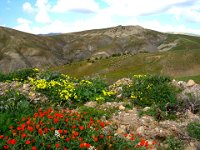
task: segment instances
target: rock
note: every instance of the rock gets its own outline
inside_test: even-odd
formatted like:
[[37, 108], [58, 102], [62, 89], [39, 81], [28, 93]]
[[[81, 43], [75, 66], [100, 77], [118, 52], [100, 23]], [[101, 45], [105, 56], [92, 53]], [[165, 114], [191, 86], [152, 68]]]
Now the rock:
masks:
[[200, 142], [197, 141], [196, 145], [196, 149], [199, 150], [200, 150]]
[[129, 113], [125, 113], [124, 116], [130, 116], [130, 114]]
[[126, 130], [126, 126], [124, 125], [120, 125], [120, 128], [124, 130], [125, 131]]
[[196, 83], [192, 80], [189, 80], [186, 85], [188, 87], [194, 86], [195, 84]]
[[27, 84], [23, 84], [22, 89], [27, 91], [28, 89], [29, 91], [29, 85]]
[[200, 118], [197, 114], [193, 114], [190, 110], [187, 110], [186, 113], [187, 118], [192, 121], [195, 121], [200, 122]]
[[120, 134], [125, 133], [123, 129], [122, 128], [118, 128], [117, 130], [117, 134]]
[[147, 111], [151, 108], [150, 107], [146, 107], [142, 110], [146, 112]]
[[119, 108], [119, 110], [123, 111], [124, 109], [125, 111], [125, 107], [122, 105], [120, 105]]
[[139, 135], [144, 135], [145, 130], [144, 127], [145, 126], [139, 126], [141, 127], [137, 128], [136, 133], [141, 134]]
[[163, 147], [164, 149], [168, 149], [169, 147], [169, 145], [168, 144], [164, 144]]
[[122, 93], [118, 95], [117, 94], [116, 98], [121, 99], [122, 99]]
[[190, 142], [189, 145], [184, 148], [184, 150], [199, 150], [198, 147], [197, 148], [193, 142]]
[[94, 107], [92, 108], [96, 107], [97, 103], [98, 102], [92, 101], [85, 103], [84, 106], [90, 107]]

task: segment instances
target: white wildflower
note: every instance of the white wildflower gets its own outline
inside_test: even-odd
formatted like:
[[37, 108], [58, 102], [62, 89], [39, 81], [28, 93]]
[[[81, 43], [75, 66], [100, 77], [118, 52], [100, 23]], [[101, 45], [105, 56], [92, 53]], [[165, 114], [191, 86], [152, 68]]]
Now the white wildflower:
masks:
[[58, 130], [55, 130], [55, 135], [56, 137], [60, 137], [60, 134]]

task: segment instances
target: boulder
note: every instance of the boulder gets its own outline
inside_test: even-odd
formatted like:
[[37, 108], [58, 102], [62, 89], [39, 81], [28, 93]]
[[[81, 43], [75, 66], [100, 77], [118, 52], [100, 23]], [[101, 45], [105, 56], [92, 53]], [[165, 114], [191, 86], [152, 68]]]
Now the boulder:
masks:
[[192, 80], [188, 80], [187, 84], [185, 85], [188, 87], [194, 86], [195, 84], [196, 83]]

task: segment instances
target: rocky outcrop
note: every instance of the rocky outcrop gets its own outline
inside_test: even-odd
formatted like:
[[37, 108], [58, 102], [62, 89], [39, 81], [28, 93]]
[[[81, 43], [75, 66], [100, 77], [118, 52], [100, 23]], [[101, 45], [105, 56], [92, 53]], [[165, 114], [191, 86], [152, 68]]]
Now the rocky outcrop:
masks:
[[27, 97], [30, 101], [30, 102], [35, 103], [48, 101], [48, 98], [42, 94], [37, 92], [33, 89], [32, 88], [29, 84], [25, 83], [24, 84], [20, 82], [16, 81], [12, 81], [14, 82], [0, 82], [0, 96], [5, 94], [6, 91], [11, 90], [16, 90], [16, 91], [21, 93], [22, 94], [26, 95]]
[[185, 110], [189, 109], [191, 111], [194, 113], [200, 110], [200, 85], [195, 83], [193, 80], [188, 80], [188, 82], [180, 81], [173, 80], [172, 83], [174, 86], [181, 90], [181, 92], [177, 95], [177, 99], [184, 105], [185, 105]]

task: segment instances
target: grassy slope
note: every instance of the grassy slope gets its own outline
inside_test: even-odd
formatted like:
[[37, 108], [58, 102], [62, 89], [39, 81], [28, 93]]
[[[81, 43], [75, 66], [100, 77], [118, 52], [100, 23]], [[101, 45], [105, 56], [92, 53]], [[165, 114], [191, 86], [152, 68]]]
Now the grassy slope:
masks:
[[192, 51], [185, 50], [180, 51], [174, 51], [151, 53], [140, 53], [136, 55], [130, 56], [132, 55], [126, 55], [118, 57], [111, 57], [107, 59], [98, 60], [94, 63], [90, 63], [86, 61], [78, 62], [70, 65], [62, 66], [54, 68], [54, 70], [58, 70], [64, 73], [66, 73], [72, 76], [78, 77], [89, 76], [94, 76], [99, 75], [106, 78], [111, 81], [124, 77], [129, 77], [135, 74], [160, 74], [169, 75], [173, 77], [180, 77], [191, 76], [196, 75], [198, 79], [198, 75], [200, 75], [200, 50], [190, 50]]
[[169, 34], [167, 40], [166, 38], [165, 43], [169, 43], [175, 40], [179, 41], [178, 42], [177, 46], [171, 50], [166, 52], [145, 53], [141, 53], [134, 55], [125, 55], [117, 57], [110, 57], [107, 59], [96, 60], [94, 63], [92, 63], [85, 61], [77, 62], [69, 65], [53, 68], [53, 70], [58, 70], [64, 73], [66, 73], [72, 76], [78, 77], [91, 76], [99, 76], [107, 78], [109, 81], [113, 81], [123, 77], [129, 77], [135, 74], [160, 74], [167, 75], [171, 76], [175, 78], [186, 80], [190, 78], [195, 80], [195, 81], [200, 83], [200, 37], [194, 37], [185, 35]]

